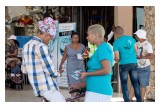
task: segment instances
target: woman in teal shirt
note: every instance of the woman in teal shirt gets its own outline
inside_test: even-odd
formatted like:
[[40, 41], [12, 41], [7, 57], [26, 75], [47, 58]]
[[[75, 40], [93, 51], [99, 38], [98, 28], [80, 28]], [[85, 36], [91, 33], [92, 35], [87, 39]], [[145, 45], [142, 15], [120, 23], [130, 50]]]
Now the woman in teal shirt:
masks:
[[90, 43], [95, 45], [97, 46], [97, 50], [94, 53], [89, 60], [87, 64], [88, 68], [87, 72], [80, 73], [82, 79], [86, 77], [86, 89], [87, 89], [85, 97], [85, 102], [106, 102], [111, 101], [111, 99], [113, 92], [111, 84], [112, 68], [113, 60], [113, 58], [114, 60], [112, 52], [113, 53], [110, 47], [103, 39], [104, 39], [105, 32], [104, 27], [98, 24], [97, 24], [90, 26], [88, 29], [88, 34], [87, 39]]

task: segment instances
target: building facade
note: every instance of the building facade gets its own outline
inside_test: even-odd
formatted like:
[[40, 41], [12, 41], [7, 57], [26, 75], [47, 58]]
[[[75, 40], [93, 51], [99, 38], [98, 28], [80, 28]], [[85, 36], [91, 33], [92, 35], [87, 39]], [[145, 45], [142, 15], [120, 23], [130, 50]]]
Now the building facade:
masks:
[[[80, 35], [80, 42], [84, 44], [85, 45], [87, 45], [87, 41], [86, 39], [88, 26], [92, 25], [93, 24], [100, 24], [104, 26], [106, 32], [106, 36], [111, 31], [113, 23], [116, 26], [122, 26], [124, 29], [126, 35], [128, 35], [132, 36], [135, 31], [140, 28], [144, 28], [147, 32], [147, 37], [148, 41], [152, 44], [154, 51], [155, 49], [155, 7], [153, 6], [132, 6], [79, 6], [17, 6], [19, 7], [13, 6], [6, 6], [5, 13], [5, 35], [6, 33], [5, 37], [7, 38], [12, 34], [20, 36], [21, 35], [25, 36], [29, 36], [34, 34], [33, 30], [36, 25], [37, 21], [42, 19], [47, 16], [49, 16], [59, 21], [59, 23], [75, 22], [77, 26], [77, 31]], [[155, 99], [155, 95], [154, 97], [155, 91], [155, 59], [153, 59], [151, 65], [151, 76], [150, 85], [147, 90], [147, 95], [145, 96], [149, 99]], [[116, 91], [120, 92], [120, 85], [116, 85], [118, 89]], [[110, 42], [111, 44], [115, 41], [113, 37]], [[115, 71], [118, 75], [118, 67], [116, 67]], [[6, 49], [7, 51], [7, 47], [6, 45]], [[130, 89], [130, 85], [129, 83], [129, 87]], [[116, 80], [119, 81], [119, 79]]]

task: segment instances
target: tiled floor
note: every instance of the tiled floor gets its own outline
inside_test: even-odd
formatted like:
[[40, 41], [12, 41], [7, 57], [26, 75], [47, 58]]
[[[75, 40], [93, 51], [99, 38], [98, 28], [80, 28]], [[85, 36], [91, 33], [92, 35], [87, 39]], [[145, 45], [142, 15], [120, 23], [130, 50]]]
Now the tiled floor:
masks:
[[[34, 96], [32, 92], [32, 89], [30, 85], [24, 85], [24, 89], [22, 90], [13, 90], [15, 89], [6, 88], [5, 95], [5, 101], [8, 102], [39, 102], [42, 100], [39, 98]], [[122, 94], [120, 93], [114, 93], [112, 98], [112, 102], [123, 102]], [[61, 89], [62, 94], [66, 97], [65, 98], [71, 97], [70, 96], [70, 94], [69, 94], [67, 89]], [[83, 99], [80, 100], [83, 101]]]

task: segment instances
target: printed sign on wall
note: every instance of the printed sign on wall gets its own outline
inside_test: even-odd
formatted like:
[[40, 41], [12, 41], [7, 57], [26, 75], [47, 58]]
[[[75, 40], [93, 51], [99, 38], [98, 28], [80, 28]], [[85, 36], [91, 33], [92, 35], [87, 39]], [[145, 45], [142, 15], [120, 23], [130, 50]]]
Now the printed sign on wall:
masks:
[[[76, 24], [74, 23], [62, 23], [60, 24], [59, 25], [59, 35], [58, 50], [58, 67], [59, 67], [61, 60], [64, 54], [64, 52], [65, 46], [71, 43], [71, 36], [72, 32], [75, 32], [76, 30]], [[67, 61], [65, 61], [65, 62], [62, 67], [63, 67], [64, 73], [63, 71], [62, 75], [58, 80], [58, 82], [59, 86], [64, 87], [68, 87], [67, 74], [66, 69], [67, 65]]]
[[57, 28], [55, 38], [50, 41], [48, 45], [50, 54], [53, 61], [54, 62], [55, 70], [58, 70], [58, 59], [57, 61], [58, 55], [58, 51], [57, 53], [58, 46], [59, 32], [58, 27], [59, 29], [59, 26], [58, 21], [54, 22], [56, 23], [56, 30]]

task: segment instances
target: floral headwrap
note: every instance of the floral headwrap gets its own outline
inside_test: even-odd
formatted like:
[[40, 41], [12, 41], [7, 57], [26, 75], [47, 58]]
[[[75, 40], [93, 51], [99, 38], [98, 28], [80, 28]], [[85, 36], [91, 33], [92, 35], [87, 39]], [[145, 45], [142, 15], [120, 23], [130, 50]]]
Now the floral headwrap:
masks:
[[43, 21], [39, 21], [38, 24], [38, 29], [39, 29], [43, 32], [49, 34], [53, 39], [55, 37], [56, 33], [56, 25], [54, 20], [50, 17], [46, 17]]

